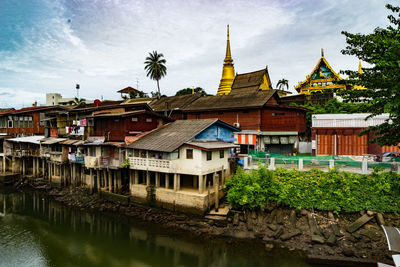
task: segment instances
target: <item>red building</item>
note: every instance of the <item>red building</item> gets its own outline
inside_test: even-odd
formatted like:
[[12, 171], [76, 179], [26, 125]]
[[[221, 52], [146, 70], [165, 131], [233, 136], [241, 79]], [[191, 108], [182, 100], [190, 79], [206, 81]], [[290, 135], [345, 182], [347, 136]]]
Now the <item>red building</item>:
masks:
[[24, 108], [17, 110], [13, 110], [1, 113], [0, 114], [0, 131], [7, 134], [12, 136], [23, 135], [43, 135], [45, 130], [44, 123], [45, 113], [50, 112], [64, 110], [66, 109], [58, 106], [45, 106], [43, 107], [34, 107]]
[[257, 88], [242, 88], [238, 89], [232, 88], [231, 93], [227, 95], [202, 97], [191, 103], [183, 110], [184, 116], [188, 119], [198, 119], [217, 118], [243, 130], [236, 135], [237, 143], [241, 145], [241, 153], [247, 153], [248, 148], [266, 151], [273, 153], [291, 153], [293, 148], [297, 146], [298, 138], [306, 132], [306, 122], [305, 115], [308, 109], [280, 105], [280, 98], [277, 90], [260, 90]]
[[389, 114], [382, 114], [365, 120], [371, 114], [365, 113], [360, 113], [356, 114], [318, 114], [312, 115], [312, 149], [313, 155], [345, 155], [360, 156], [370, 154], [375, 154], [377, 155], [386, 152], [400, 152], [400, 145], [394, 146], [380, 146], [376, 143], [369, 143], [367, 142], [373, 138], [372, 132], [366, 135], [359, 136], [359, 133], [371, 126], [376, 126], [385, 122], [385, 120], [389, 119]]
[[100, 114], [89, 117], [94, 119], [94, 132], [93, 136], [104, 136], [106, 141], [127, 141], [128, 144], [130, 140], [133, 140], [137, 136], [150, 131], [174, 120], [148, 110], [134, 110], [136, 111], [131, 111], [116, 113]]

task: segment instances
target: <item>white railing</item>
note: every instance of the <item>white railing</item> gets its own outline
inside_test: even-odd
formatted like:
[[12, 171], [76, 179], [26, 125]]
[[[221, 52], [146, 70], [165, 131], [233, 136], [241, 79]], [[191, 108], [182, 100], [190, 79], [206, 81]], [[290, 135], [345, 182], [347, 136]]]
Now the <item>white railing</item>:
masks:
[[143, 169], [148, 168], [149, 170], [154, 169], [166, 169], [164, 170], [170, 169], [171, 165], [171, 161], [170, 160], [158, 159], [151, 159], [135, 157], [129, 157], [130, 167], [133, 169]]

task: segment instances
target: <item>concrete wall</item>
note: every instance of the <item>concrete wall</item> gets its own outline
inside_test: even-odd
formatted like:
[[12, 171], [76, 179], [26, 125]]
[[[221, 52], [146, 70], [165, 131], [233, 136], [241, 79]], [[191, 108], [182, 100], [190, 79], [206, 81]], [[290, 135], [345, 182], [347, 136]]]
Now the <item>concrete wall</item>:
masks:
[[[224, 166], [224, 169], [229, 169], [228, 156], [228, 151], [226, 148], [224, 151], [224, 158], [220, 158], [219, 151], [212, 151], [212, 160], [207, 161], [206, 155], [206, 151], [187, 146], [182, 146], [179, 150], [180, 158], [172, 161], [172, 172], [184, 174], [189, 174], [202, 175], [221, 170], [222, 166]], [[193, 159], [186, 159], [186, 149], [193, 149]]]
[[[168, 209], [194, 213], [199, 214], [204, 214], [207, 210], [209, 205], [212, 206], [215, 202], [215, 193], [213, 188], [210, 192], [210, 203], [208, 203], [208, 195], [207, 190], [202, 194], [182, 190], [178, 191], [174, 191], [173, 189], [155, 188], [155, 204], [160, 207]], [[144, 203], [148, 203], [147, 192], [147, 185], [132, 185], [131, 190], [131, 200], [135, 202]], [[222, 198], [224, 194], [221, 189], [219, 192], [219, 198]]]
[[298, 151], [300, 153], [312, 153], [312, 149], [311, 142], [299, 142], [299, 146]]

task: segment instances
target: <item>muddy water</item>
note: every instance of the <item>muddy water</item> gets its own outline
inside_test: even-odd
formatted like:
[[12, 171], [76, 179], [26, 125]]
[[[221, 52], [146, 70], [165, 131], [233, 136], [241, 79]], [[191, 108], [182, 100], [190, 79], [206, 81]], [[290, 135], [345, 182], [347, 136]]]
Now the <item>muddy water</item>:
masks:
[[121, 216], [102, 213], [93, 213], [64, 206], [38, 192], [26, 191], [16, 191], [10, 188], [0, 188], [0, 266], [300, 266], [309, 266], [300, 255], [282, 250], [274, 250], [270, 252], [266, 252], [261, 244], [247, 241], [238, 242], [226, 239], [216, 238], [209, 239], [195, 238], [182, 233], [167, 231], [156, 225], [147, 224]]

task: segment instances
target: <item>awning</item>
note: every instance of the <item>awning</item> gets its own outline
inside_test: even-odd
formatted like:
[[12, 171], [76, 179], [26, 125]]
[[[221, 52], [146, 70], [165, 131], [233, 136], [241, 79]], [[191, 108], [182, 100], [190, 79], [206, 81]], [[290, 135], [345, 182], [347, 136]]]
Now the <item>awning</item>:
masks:
[[39, 145], [41, 140], [45, 137], [43, 136], [28, 136], [24, 137], [20, 137], [7, 139], [7, 141], [9, 141], [19, 143], [28, 143], [37, 144]]
[[207, 141], [197, 140], [193, 140], [191, 141], [186, 143], [187, 145], [196, 147], [201, 149], [212, 150], [226, 149], [229, 148], [239, 147], [240, 146], [230, 143], [228, 143], [220, 141]]
[[56, 138], [50, 137], [48, 138], [44, 138], [41, 140], [40, 140], [42, 145], [50, 145], [62, 142], [63, 141], [68, 140], [65, 138]]
[[238, 140], [233, 143], [237, 144], [241, 144], [256, 145], [257, 139], [257, 135], [255, 134], [234, 134], [234, 139]]

